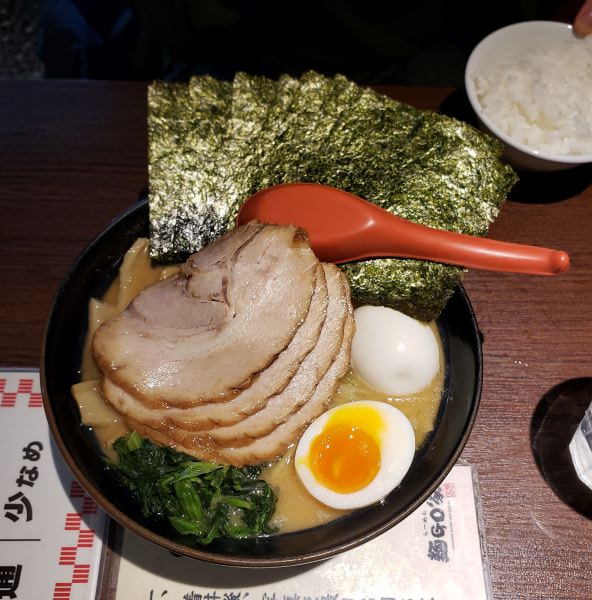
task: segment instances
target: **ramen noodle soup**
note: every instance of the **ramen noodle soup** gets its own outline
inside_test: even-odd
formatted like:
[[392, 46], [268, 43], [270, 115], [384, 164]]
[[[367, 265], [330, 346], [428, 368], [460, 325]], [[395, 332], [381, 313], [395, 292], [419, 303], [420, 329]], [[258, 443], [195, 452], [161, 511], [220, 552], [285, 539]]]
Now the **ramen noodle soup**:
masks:
[[[93, 299], [89, 306], [89, 327], [81, 367], [81, 382], [73, 386], [73, 394], [80, 408], [82, 424], [93, 432], [106, 456], [115, 461], [117, 456], [112, 447], [114, 441], [130, 431], [123, 416], [103, 399], [100, 373], [91, 351], [92, 339], [99, 326], [122, 312], [142, 290], [177, 273], [179, 266], [160, 267], [152, 264], [148, 252], [149, 240], [142, 238], [137, 240], [126, 254], [116, 278], [101, 299]], [[433, 332], [438, 344], [439, 368], [433, 380], [420, 391], [404, 395], [394, 395], [379, 391], [361, 379], [351, 366], [340, 381], [327, 409], [358, 401], [377, 401], [394, 407], [403, 413], [412, 426], [415, 440], [415, 449], [420, 449], [434, 427], [441, 403], [444, 381], [444, 353], [436, 323], [430, 323], [429, 327]], [[265, 465], [260, 477], [268, 482], [277, 493], [277, 505], [270, 524], [282, 533], [309, 528], [331, 521], [347, 513], [349, 509], [333, 508], [315, 499], [303, 484], [295, 469], [295, 456], [296, 444], [292, 444], [280, 458]]]

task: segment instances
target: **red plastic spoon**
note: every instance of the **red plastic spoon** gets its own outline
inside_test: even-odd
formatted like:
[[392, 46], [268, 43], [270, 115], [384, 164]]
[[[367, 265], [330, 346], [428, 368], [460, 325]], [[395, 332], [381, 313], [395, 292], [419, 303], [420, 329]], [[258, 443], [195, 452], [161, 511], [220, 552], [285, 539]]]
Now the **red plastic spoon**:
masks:
[[413, 258], [484, 270], [543, 275], [553, 275], [566, 272], [569, 267], [569, 256], [561, 251], [519, 244], [496, 241], [423, 226], [395, 216], [375, 205], [347, 192], [319, 184], [296, 183], [279, 185], [259, 191], [245, 201], [238, 214], [237, 224], [241, 225], [253, 219], [281, 225], [293, 224], [307, 229], [312, 247], [319, 259], [326, 262], [343, 263], [369, 258], [386, 257]]

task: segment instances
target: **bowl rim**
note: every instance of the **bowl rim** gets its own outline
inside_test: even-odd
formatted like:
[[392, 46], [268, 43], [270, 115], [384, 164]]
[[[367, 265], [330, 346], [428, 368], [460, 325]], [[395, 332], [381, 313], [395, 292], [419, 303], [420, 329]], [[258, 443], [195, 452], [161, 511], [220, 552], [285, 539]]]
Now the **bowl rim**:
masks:
[[[69, 448], [60, 430], [54, 408], [49, 397], [46, 375], [46, 351], [48, 335], [51, 328], [51, 317], [60, 301], [63, 288], [77, 270], [89, 251], [103, 239], [110, 235], [112, 229], [147, 203], [147, 199], [142, 198], [113, 219], [86, 245], [72, 264], [60, 284], [52, 302], [44, 329], [40, 368], [40, 378], [44, 409], [52, 437], [65, 463], [83, 487], [106, 514], [120, 525], [147, 540], [173, 553], [195, 559], [231, 567], [252, 568], [277, 568], [299, 566], [322, 561], [354, 548], [381, 535], [406, 518], [421, 506], [446, 477], [458, 460], [471, 434], [477, 416], [481, 398], [483, 379], [483, 359], [481, 335], [472, 305], [462, 284], [458, 283], [455, 291], [469, 316], [468, 324], [471, 339], [475, 340], [475, 379], [468, 414], [462, 426], [462, 434], [457, 441], [456, 446], [448, 455], [446, 465], [431, 478], [424, 491], [405, 508], [373, 529], [351, 539], [329, 547], [299, 555], [274, 557], [240, 554], [225, 554], [210, 551], [204, 545], [197, 548], [179, 543], [141, 524], [122, 510], [96, 486], [76, 460]], [[302, 532], [287, 532], [286, 537]]]
[[493, 39], [511, 32], [516, 32], [523, 30], [541, 31], [546, 28], [568, 32], [573, 32], [572, 24], [555, 21], [533, 20], [515, 23], [505, 26], [492, 32], [482, 39], [472, 50], [467, 61], [465, 69], [465, 89], [470, 103], [478, 119], [497, 137], [507, 145], [533, 158], [556, 163], [567, 164], [575, 166], [592, 162], [592, 153], [586, 154], [559, 154], [536, 149], [512, 138], [485, 114], [477, 95], [472, 75], [475, 65], [484, 46]]

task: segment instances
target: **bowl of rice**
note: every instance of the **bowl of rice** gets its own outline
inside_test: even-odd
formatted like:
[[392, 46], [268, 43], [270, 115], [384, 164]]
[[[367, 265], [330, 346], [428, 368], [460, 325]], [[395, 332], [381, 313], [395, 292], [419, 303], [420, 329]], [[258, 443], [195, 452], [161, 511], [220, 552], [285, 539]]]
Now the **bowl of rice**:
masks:
[[592, 36], [578, 37], [569, 24], [546, 21], [528, 21], [507, 26], [488, 35], [473, 50], [466, 65], [465, 84], [469, 100], [482, 128], [503, 142], [505, 159], [517, 169], [531, 171], [559, 171], [592, 162]]

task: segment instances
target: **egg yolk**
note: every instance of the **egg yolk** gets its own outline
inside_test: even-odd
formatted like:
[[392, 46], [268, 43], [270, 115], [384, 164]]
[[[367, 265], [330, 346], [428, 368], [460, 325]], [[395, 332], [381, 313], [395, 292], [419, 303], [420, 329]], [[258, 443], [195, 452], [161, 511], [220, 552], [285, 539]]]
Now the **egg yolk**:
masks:
[[341, 424], [330, 424], [312, 441], [309, 456], [310, 469], [318, 481], [327, 488], [337, 493], [350, 493], [358, 491], [364, 488], [374, 479], [380, 468], [381, 458], [379, 445], [373, 437], [358, 427]]

